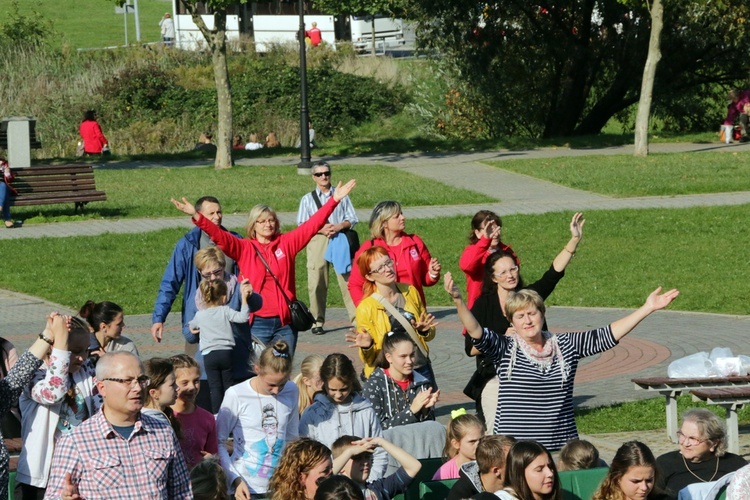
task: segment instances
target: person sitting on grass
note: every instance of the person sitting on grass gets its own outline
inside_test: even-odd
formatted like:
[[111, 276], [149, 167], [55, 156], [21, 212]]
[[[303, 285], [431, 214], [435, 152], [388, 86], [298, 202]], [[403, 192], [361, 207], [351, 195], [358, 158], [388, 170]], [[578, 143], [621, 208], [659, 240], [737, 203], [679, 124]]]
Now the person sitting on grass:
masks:
[[[404, 493], [421, 469], [421, 462], [401, 448], [380, 437], [366, 438], [362, 439], [354, 436], [345, 435], [333, 442], [332, 451], [334, 459], [333, 464], [333, 474], [339, 473], [348, 477], [358, 484], [367, 499], [388, 500], [399, 494]], [[367, 482], [373, 461], [373, 451], [378, 447], [382, 448], [394, 458], [400, 465], [396, 472], [383, 478], [371, 482]]]
[[476, 450], [476, 460], [463, 464], [460, 469], [458, 480], [451, 489], [446, 500], [458, 500], [471, 497], [482, 492], [489, 492], [493, 493], [501, 489], [503, 484], [507, 453], [515, 442], [515, 438], [499, 435], [489, 435], [481, 438]]

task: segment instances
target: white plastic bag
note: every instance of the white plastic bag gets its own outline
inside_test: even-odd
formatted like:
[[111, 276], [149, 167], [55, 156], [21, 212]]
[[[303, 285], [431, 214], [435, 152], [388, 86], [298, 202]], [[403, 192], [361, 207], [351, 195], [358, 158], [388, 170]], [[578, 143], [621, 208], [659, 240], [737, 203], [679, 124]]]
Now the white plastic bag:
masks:
[[668, 377], [673, 378], [697, 378], [716, 377], [717, 375], [707, 352], [699, 352], [676, 360], [671, 363], [668, 368]]
[[711, 350], [709, 357], [715, 365], [717, 358], [730, 358], [734, 356], [730, 348], [720, 347], [716, 347]]
[[743, 368], [742, 363], [739, 357], [720, 357], [715, 359], [714, 366], [719, 377], [728, 377], [743, 376], [747, 375], [747, 371]]

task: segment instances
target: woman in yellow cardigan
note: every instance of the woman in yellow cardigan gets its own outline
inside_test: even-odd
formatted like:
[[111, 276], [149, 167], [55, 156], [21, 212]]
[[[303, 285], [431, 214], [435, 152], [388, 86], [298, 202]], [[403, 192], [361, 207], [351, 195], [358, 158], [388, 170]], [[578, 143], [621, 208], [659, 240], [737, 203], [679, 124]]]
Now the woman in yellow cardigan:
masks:
[[408, 334], [416, 342], [414, 369], [435, 385], [435, 377], [430, 364], [428, 342], [435, 337], [437, 323], [433, 315], [427, 313], [420, 295], [416, 288], [410, 285], [396, 282], [396, 275], [393, 262], [387, 250], [379, 246], [375, 246], [364, 251], [357, 259], [357, 264], [366, 281], [363, 287], [364, 297], [356, 309], [356, 320], [358, 332], [346, 335], [347, 340], [359, 348], [359, 354], [365, 365], [364, 372], [368, 378], [375, 368], [377, 359], [380, 354], [385, 334], [399, 331]]

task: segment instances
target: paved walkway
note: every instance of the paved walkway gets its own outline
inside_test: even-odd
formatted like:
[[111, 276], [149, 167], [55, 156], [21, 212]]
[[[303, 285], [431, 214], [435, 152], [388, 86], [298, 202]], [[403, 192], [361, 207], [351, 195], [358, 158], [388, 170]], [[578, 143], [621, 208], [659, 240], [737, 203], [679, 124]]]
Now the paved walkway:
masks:
[[[595, 150], [551, 149], [516, 152], [505, 152], [381, 155], [345, 159], [350, 164], [385, 164], [442, 182], [500, 197], [502, 202], [480, 208], [490, 208], [501, 214], [542, 212], [568, 210], [639, 208], [653, 207], [672, 208], [703, 205], [725, 205], [750, 203], [750, 193], [728, 193], [712, 195], [616, 199], [572, 189], [484, 165], [480, 161], [527, 157], [536, 158], [590, 154], [625, 154], [633, 147], [622, 147]], [[615, 349], [583, 363], [576, 378], [575, 399], [577, 405], [593, 407], [653, 396], [643, 391], [636, 391], [630, 381], [632, 377], [664, 375], [669, 362], [685, 355], [719, 346], [732, 348], [735, 353], [749, 354], [744, 338], [750, 326], [750, 317], [669, 311], [662, 311], [647, 319]], [[463, 355], [459, 321], [452, 309], [441, 309], [435, 312], [440, 321], [438, 336], [431, 346], [434, 366], [441, 389], [441, 419], [453, 408], [470, 405], [461, 390], [473, 371], [474, 362]], [[184, 217], [171, 218], [92, 221], [36, 225], [0, 232], [0, 239], [78, 236], [112, 233], [136, 233], [171, 227], [191, 227]], [[0, 325], [3, 335], [24, 349], [39, 331], [46, 313], [66, 308], [34, 297], [0, 290]], [[144, 357], [180, 352], [183, 346], [178, 315], [171, 315], [167, 322], [164, 342], [156, 344], [149, 338], [150, 315], [128, 315], [126, 335], [134, 339]], [[625, 314], [626, 310], [595, 308], [551, 307], [548, 313], [548, 321], [556, 331], [577, 330], [604, 325]], [[324, 336], [301, 335], [299, 351], [326, 353], [342, 348], [347, 322], [344, 309], [332, 309], [327, 326], [331, 332]], [[652, 433], [622, 434], [591, 437], [608, 461], [618, 446], [625, 440], [640, 437], [647, 440], [658, 452], [674, 449], [661, 430]], [[480, 205], [410, 207], [405, 210], [408, 218], [429, 218], [452, 215], [473, 215]], [[665, 144], [652, 147], [653, 152], [696, 152], [721, 149], [728, 151], [750, 150], [748, 145]], [[296, 164], [296, 157], [251, 160], [241, 159], [240, 164]], [[230, 226], [244, 226], [246, 215], [225, 215], [225, 223]], [[160, 165], [136, 163], [105, 168], [152, 168]], [[743, 453], [750, 453], [750, 437], [742, 438]], [[284, 222], [293, 222], [295, 214], [279, 214]], [[359, 216], [365, 221], [370, 214], [362, 212]]]

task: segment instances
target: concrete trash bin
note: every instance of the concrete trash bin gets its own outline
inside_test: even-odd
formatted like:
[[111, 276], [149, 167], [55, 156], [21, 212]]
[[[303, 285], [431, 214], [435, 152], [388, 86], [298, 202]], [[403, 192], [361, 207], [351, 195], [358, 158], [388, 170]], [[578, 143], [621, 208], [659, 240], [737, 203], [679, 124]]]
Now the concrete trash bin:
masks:
[[37, 141], [35, 129], [36, 125], [36, 118], [29, 116], [20, 116], [16, 117], [3, 117], [0, 121], [0, 148], [6, 149], [8, 153], [7, 159], [10, 165], [14, 168], [26, 168], [31, 166], [31, 148], [37, 149], [41, 148], [41, 143]]

